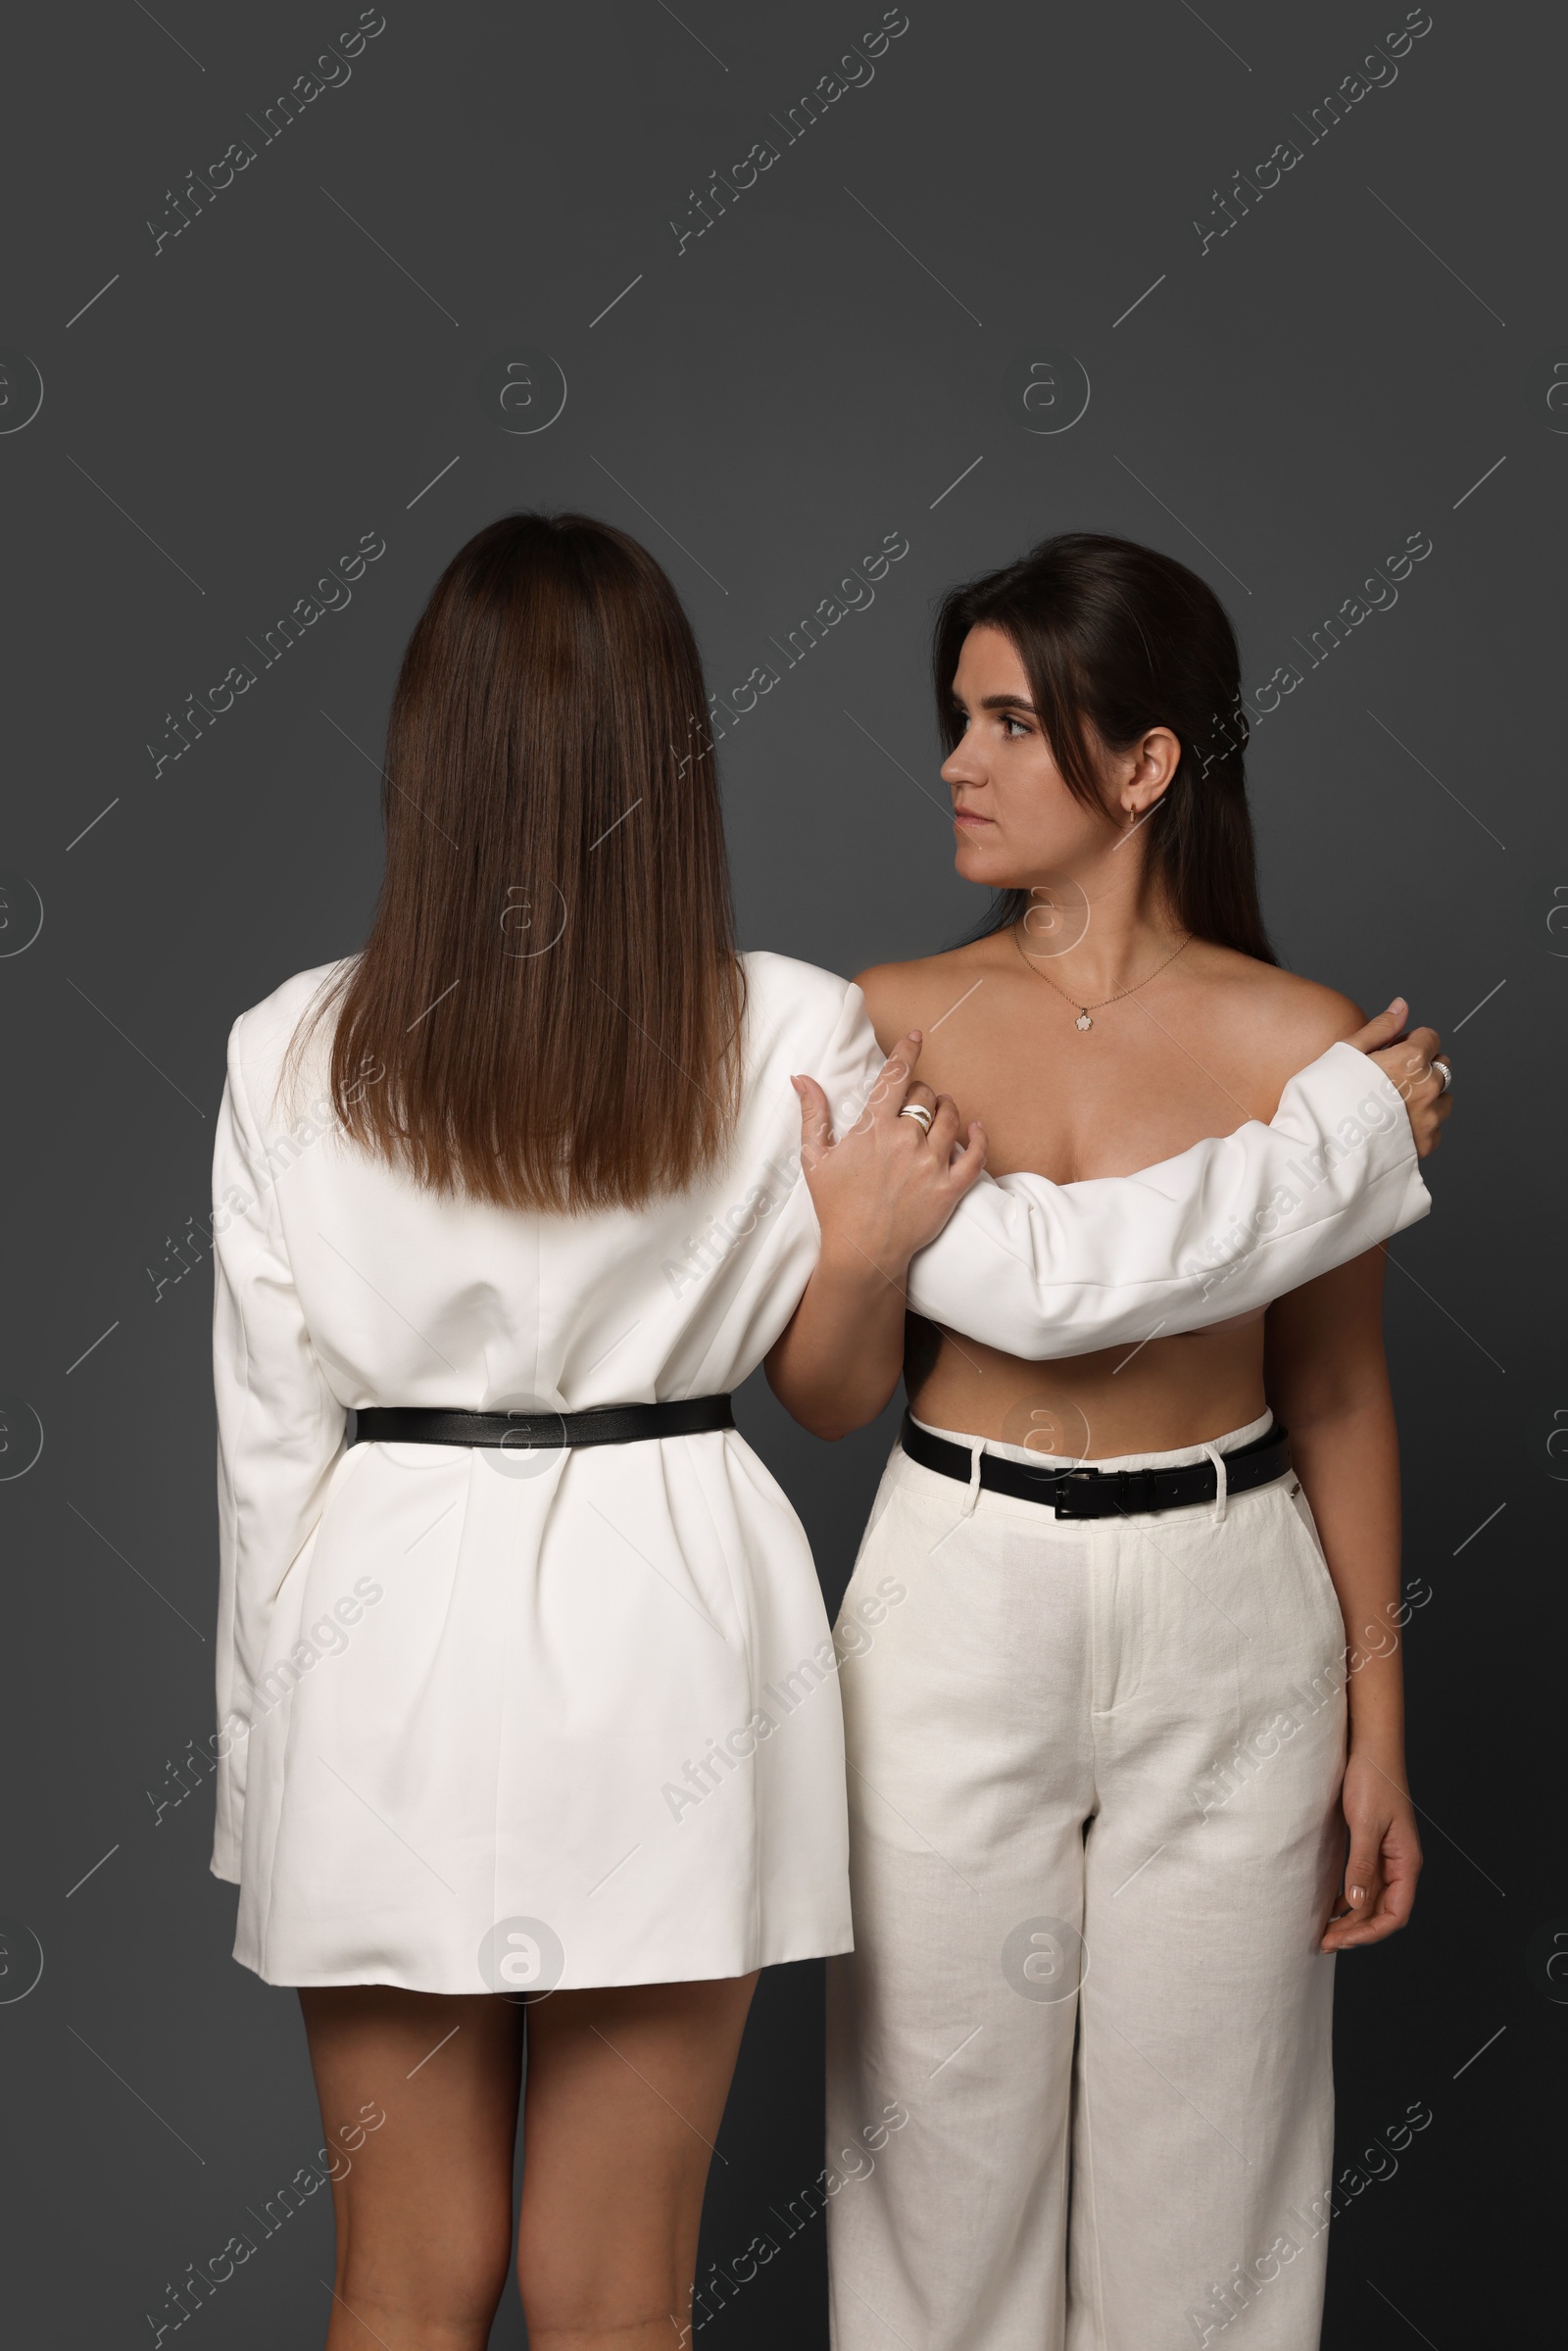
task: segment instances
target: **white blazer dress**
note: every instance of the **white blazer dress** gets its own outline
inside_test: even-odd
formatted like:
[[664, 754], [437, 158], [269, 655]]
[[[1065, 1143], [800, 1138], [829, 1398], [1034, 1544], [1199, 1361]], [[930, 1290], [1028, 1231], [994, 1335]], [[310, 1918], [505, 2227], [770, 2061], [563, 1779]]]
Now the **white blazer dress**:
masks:
[[[858, 989], [802, 962], [751, 954], [743, 1104], [728, 1164], [710, 1183], [636, 1210], [556, 1217], [441, 1198], [349, 1142], [327, 1101], [328, 1018], [285, 1090], [279, 1068], [299, 1017], [335, 965], [297, 975], [233, 1024], [215, 1151], [215, 1347], [220, 1532], [215, 1874], [240, 1885], [236, 1958], [273, 1984], [389, 1984], [442, 1994], [716, 1978], [851, 1947], [843, 1749], [834, 1646], [805, 1535], [780, 1486], [736, 1431], [546, 1453], [348, 1442], [350, 1412], [376, 1405], [548, 1411], [714, 1395], [743, 1382], [786, 1325], [814, 1264], [819, 1232], [800, 1167], [797, 1070], [820, 1078], [841, 1127], [857, 1113], [882, 1061]], [[1272, 1298], [1408, 1225], [1428, 1207], [1402, 1104], [1370, 1061], [1339, 1045], [1291, 1084], [1272, 1127], [1255, 1122], [1136, 1177], [1057, 1188], [1030, 1176], [982, 1181], [912, 1272], [910, 1301], [920, 1313], [1012, 1352], [1043, 1357], [1214, 1321]]]

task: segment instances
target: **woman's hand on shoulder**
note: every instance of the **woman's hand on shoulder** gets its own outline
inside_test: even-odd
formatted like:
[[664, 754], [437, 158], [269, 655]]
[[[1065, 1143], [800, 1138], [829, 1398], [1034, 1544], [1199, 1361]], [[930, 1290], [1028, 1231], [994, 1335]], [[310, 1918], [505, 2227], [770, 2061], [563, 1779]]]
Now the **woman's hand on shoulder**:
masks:
[[[960, 1138], [958, 1111], [951, 1097], [936, 1095], [914, 1076], [922, 1042], [919, 1031], [909, 1031], [885, 1061], [859, 1119], [835, 1141], [828, 1100], [815, 1078], [803, 1074], [792, 1079], [802, 1106], [802, 1165], [822, 1233], [822, 1257], [852, 1274], [858, 1264], [901, 1284], [911, 1257], [935, 1238], [985, 1168], [985, 1137], [980, 1122], [971, 1122]], [[903, 1113], [923, 1108], [925, 1120]]]
[[1425, 1159], [1437, 1148], [1441, 1127], [1452, 1109], [1451, 1096], [1446, 1086], [1437, 1031], [1424, 1027], [1406, 1031], [1408, 1004], [1399, 997], [1370, 1022], [1356, 1004], [1338, 992], [1296, 975], [1275, 970], [1269, 990], [1257, 1000], [1258, 1010], [1268, 1022], [1270, 1035], [1291, 1074], [1297, 1074], [1336, 1043], [1345, 1042], [1371, 1058], [1404, 1101], [1418, 1156]]
[[1442, 1124], [1452, 1111], [1450, 1056], [1440, 1056], [1440, 1039], [1436, 1031], [1425, 1026], [1406, 1032], [1407, 1004], [1397, 997], [1383, 1013], [1344, 1040], [1374, 1061], [1399, 1094], [1407, 1110], [1418, 1156], [1425, 1159], [1439, 1146]]

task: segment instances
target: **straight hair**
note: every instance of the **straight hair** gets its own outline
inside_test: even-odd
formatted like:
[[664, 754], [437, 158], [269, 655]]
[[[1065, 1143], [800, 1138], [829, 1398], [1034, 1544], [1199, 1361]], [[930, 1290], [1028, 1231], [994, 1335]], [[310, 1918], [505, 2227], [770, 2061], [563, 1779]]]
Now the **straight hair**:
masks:
[[[1106, 808], [1102, 755], [1127, 749], [1153, 726], [1168, 727], [1182, 746], [1177, 770], [1147, 825], [1146, 868], [1178, 924], [1195, 936], [1276, 964], [1263, 922], [1244, 770], [1249, 728], [1240, 691], [1240, 653], [1230, 620], [1214, 592], [1187, 565], [1142, 545], [1101, 534], [1069, 533], [1047, 539], [1014, 563], [950, 591], [940, 607], [933, 643], [934, 681], [944, 756], [952, 755], [963, 730], [952, 689], [962, 644], [972, 628], [994, 625], [1009, 639], [1025, 671], [1045, 738], [1068, 790], [1084, 805]], [[1002, 891], [971, 937], [984, 938], [1020, 921], [1030, 906], [1027, 890]]]
[[639, 1206], [654, 1195], [684, 1190], [723, 1161], [739, 1108], [745, 980], [734, 943], [729, 878], [703, 674], [692, 629], [665, 572], [636, 540], [587, 515], [514, 513], [481, 529], [447, 564], [408, 642], [391, 705], [382, 784], [387, 861], [367, 946], [324, 991], [307, 1025], [335, 1004], [330, 1097], [346, 1133], [424, 1185], [509, 1207], [565, 1213]]

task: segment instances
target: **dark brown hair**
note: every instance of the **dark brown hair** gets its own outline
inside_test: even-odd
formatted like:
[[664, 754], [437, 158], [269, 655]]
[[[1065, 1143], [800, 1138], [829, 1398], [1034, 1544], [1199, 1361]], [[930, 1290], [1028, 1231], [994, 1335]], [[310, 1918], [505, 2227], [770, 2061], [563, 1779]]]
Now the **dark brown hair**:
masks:
[[[954, 703], [953, 683], [964, 639], [975, 626], [995, 625], [1017, 651], [1048, 744], [1068, 789], [1084, 805], [1106, 806], [1100, 755], [1128, 748], [1152, 726], [1168, 726], [1182, 745], [1182, 759], [1148, 826], [1147, 868], [1178, 923], [1197, 936], [1274, 964], [1259, 905], [1253, 837], [1244, 782], [1249, 726], [1241, 700], [1239, 652], [1233, 628], [1217, 597], [1198, 575], [1175, 560], [1135, 543], [1100, 534], [1070, 533], [1046, 540], [1020, 561], [949, 592], [939, 611], [933, 648], [938, 718], [945, 754], [956, 748], [964, 723]], [[975, 936], [985, 937], [1021, 919], [1029, 905], [1027, 891], [1003, 891]]]
[[738, 1110], [745, 974], [734, 950], [728, 874], [703, 675], [693, 633], [669, 580], [649, 552], [623, 533], [582, 514], [512, 514], [478, 532], [447, 564], [408, 643], [390, 710], [384, 772], [385, 876], [368, 942], [315, 1011], [339, 1004], [331, 1056], [331, 1099], [347, 1132], [425, 1184], [509, 1206], [565, 1212], [639, 1204], [655, 1193], [681, 1190], [721, 1160]]

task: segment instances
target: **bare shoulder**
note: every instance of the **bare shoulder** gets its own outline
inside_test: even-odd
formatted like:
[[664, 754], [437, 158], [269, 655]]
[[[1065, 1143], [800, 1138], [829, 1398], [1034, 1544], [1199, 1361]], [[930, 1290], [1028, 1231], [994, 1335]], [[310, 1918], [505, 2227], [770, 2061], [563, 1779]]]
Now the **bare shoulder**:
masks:
[[928, 1031], [984, 974], [994, 955], [993, 941], [983, 940], [936, 955], [870, 967], [858, 975], [856, 984], [862, 990], [874, 1031], [885, 1050], [912, 1028]]
[[1217, 1022], [1277, 1070], [1283, 1079], [1365, 1025], [1366, 1015], [1352, 1000], [1336, 989], [1205, 941], [1191, 975], [1210, 993]]

